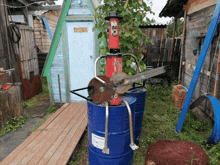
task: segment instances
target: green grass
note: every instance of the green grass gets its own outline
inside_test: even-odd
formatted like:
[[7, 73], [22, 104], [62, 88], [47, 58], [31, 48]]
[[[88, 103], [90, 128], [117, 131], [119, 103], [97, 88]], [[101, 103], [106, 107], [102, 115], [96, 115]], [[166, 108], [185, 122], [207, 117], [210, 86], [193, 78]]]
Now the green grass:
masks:
[[147, 151], [149, 145], [159, 140], [174, 140], [189, 141], [194, 143], [202, 147], [205, 151], [209, 159], [209, 165], [216, 165], [220, 160], [219, 151], [220, 153], [220, 145], [216, 145], [212, 147], [209, 151], [203, 144], [207, 142], [207, 140], [210, 136], [213, 130], [213, 122], [211, 119], [207, 122], [196, 118], [192, 111], [188, 111], [183, 126], [179, 134], [175, 131], [178, 120], [180, 115], [180, 111], [176, 109], [172, 102], [171, 95], [171, 91], [172, 91], [171, 87], [166, 87], [154, 86], [152, 87], [148, 87], [148, 89], [146, 97], [146, 101], [145, 110], [142, 123], [142, 130], [139, 145], [140, 148], [134, 152], [134, 165], [145, 165], [145, 159]]
[[87, 148], [88, 140], [88, 133], [87, 129], [86, 129], [83, 134], [78, 144], [75, 149], [73, 154], [70, 159], [67, 165], [87, 165], [88, 163], [88, 146]]
[[49, 101], [49, 92], [47, 82], [46, 77], [41, 77], [41, 81], [43, 90], [43, 92], [30, 99], [26, 101], [23, 101], [22, 106], [25, 107], [35, 107], [40, 105], [44, 103], [45, 102]]

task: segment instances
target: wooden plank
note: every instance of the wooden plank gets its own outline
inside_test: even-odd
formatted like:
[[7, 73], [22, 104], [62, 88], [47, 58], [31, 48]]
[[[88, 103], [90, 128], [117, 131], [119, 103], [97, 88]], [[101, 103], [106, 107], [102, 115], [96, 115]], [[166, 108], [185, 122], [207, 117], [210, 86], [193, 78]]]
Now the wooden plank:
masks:
[[217, 1], [218, 0], [209, 0], [207, 1], [206, 1], [200, 4], [197, 4], [195, 7], [192, 3], [189, 7], [191, 8], [189, 9], [188, 10], [187, 14], [189, 15], [196, 12], [208, 7], [215, 5], [216, 5]]
[[66, 103], [59, 109], [47, 120], [33, 133], [21, 144], [12, 152], [1, 162], [0, 161], [0, 165], [7, 165], [17, 156], [18, 156], [19, 153], [35, 139], [48, 125], [56, 119], [57, 119], [57, 118], [70, 104], [68, 103]]
[[42, 10], [61, 10], [61, 5], [58, 5], [54, 6], [47, 6], [33, 7], [33, 6], [28, 8], [29, 11], [33, 11]]
[[19, 45], [20, 54], [21, 62], [24, 60], [23, 51], [23, 37], [20, 29], [21, 37], [19, 43], [20, 47]]
[[68, 109], [73, 109], [77, 107], [79, 105], [77, 104], [70, 104], [57, 118], [44, 129], [28, 146], [24, 148], [22, 152], [10, 163], [13, 164], [26, 164], [32, 159], [35, 154], [41, 150], [44, 146], [53, 142], [62, 131], [72, 118], [74, 114], [75, 116], [76, 111], [71, 111]]
[[26, 38], [24, 32], [24, 30], [21, 30], [21, 34], [23, 38], [23, 49], [24, 59], [22, 60], [27, 60], [26, 53], [26, 44], [25, 46], [26, 42]]
[[62, 154], [57, 163], [59, 165], [65, 165], [69, 162], [68, 161], [76, 147], [76, 146], [78, 143], [87, 125], [87, 116], [85, 116], [82, 122], [81, 122], [79, 127], [69, 143], [65, 149], [65, 150]]
[[62, 131], [57, 139], [53, 142], [51, 146], [48, 145], [46, 146], [35, 155], [29, 163], [30, 165], [39, 164], [43, 164], [41, 165], [47, 164], [47, 163], [51, 158], [57, 150], [57, 149], [61, 147], [67, 138], [73, 131], [74, 133], [72, 134], [74, 134], [81, 123], [82, 119], [86, 116], [86, 105], [83, 105], [81, 102], [81, 109], [79, 109], [80, 107], [74, 109], [74, 111], [79, 112], [74, 117], [69, 123], [66, 128]]

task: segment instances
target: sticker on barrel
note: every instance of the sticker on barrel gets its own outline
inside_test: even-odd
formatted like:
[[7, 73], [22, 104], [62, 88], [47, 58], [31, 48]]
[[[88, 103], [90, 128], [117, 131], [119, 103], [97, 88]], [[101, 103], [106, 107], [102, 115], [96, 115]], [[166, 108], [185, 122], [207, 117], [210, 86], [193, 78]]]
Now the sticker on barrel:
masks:
[[104, 144], [105, 138], [100, 136], [98, 136], [92, 133], [92, 145], [97, 148], [102, 149], [104, 148]]

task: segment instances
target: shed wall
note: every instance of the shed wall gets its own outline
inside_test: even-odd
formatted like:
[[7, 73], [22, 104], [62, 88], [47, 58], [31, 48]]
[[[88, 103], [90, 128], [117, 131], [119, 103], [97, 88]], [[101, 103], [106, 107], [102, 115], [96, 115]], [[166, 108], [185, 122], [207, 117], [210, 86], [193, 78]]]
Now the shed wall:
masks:
[[66, 102], [66, 99], [65, 76], [63, 57], [62, 37], [63, 36], [60, 36], [59, 43], [57, 47], [56, 52], [54, 56], [54, 58], [52, 62], [50, 71], [51, 77], [52, 86], [53, 92], [54, 102], [60, 102], [59, 90], [58, 77], [58, 73], [60, 78], [60, 82], [61, 92], [62, 102]]
[[[40, 50], [41, 53], [48, 53], [50, 47], [51, 41], [51, 40], [42, 19], [37, 19], [37, 16], [34, 20], [34, 26], [35, 38], [36, 44]], [[54, 11], [52, 11], [45, 14], [45, 19], [46, 17], [49, 26], [52, 33], [53, 34], [54, 34], [56, 26], [59, 16], [60, 11], [58, 10]]]
[[[184, 54], [185, 54], [185, 68], [183, 80], [183, 85], [184, 85], [188, 88], [190, 84], [199, 55], [207, 32], [212, 18], [213, 13], [215, 9], [215, 5], [207, 8], [203, 9], [198, 12], [193, 13], [187, 16], [186, 35]], [[219, 53], [219, 49], [220, 41], [217, 45], [217, 41], [219, 36], [220, 27], [218, 24], [218, 27], [214, 36], [213, 40], [209, 49], [205, 60], [203, 66], [193, 97], [193, 100], [197, 99], [199, 96], [204, 95], [208, 88], [208, 93], [209, 93], [213, 94], [214, 88], [215, 75], [217, 67], [217, 61]], [[211, 67], [211, 63], [213, 62], [213, 58], [215, 58], [211, 81], [209, 87], [208, 86], [207, 88], [208, 76], [208, 71], [210, 71]], [[196, 55], [193, 54], [193, 49], [198, 49], [198, 51]], [[218, 96], [217, 97], [219, 101], [220, 99], [220, 88], [218, 90]], [[209, 110], [206, 112], [209, 113]], [[197, 1], [192, 2], [194, 3]]]

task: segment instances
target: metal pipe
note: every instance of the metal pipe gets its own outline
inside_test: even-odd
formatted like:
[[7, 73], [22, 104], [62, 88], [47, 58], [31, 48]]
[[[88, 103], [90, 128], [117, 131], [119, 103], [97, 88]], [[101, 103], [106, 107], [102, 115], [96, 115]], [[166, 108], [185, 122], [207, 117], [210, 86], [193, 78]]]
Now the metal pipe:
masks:
[[106, 114], [105, 129], [105, 138], [104, 147], [102, 151], [104, 153], [109, 154], [108, 141], [108, 126], [109, 112], [109, 106], [107, 101], [106, 104]]
[[127, 54], [123, 54], [122, 57], [125, 56], [130, 56], [134, 58], [136, 62], [138, 70], [137, 70], [140, 74], [141, 72], [141, 71], [139, 63], [137, 59], [134, 55], [126, 53]]
[[97, 62], [102, 58], [106, 57], [108, 56], [102, 56], [98, 57], [95, 61], [94, 68], [94, 72], [95, 78], [99, 81], [104, 84], [106, 84], [106, 82], [101, 79], [98, 77], [97, 78], [96, 66]]
[[133, 128], [132, 119], [132, 115], [130, 107], [128, 103], [126, 102], [128, 101], [122, 100], [125, 104], [128, 110], [129, 116], [129, 120], [130, 134], [130, 142], [131, 140], [130, 147], [133, 149], [131, 150], [135, 150], [139, 148], [134, 142], [133, 133]]
[[62, 106], [62, 102], [61, 91], [60, 80], [59, 73], [58, 75], [58, 80], [59, 90], [60, 102], [60, 108]]

